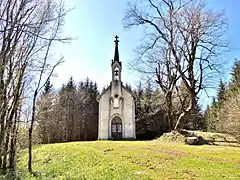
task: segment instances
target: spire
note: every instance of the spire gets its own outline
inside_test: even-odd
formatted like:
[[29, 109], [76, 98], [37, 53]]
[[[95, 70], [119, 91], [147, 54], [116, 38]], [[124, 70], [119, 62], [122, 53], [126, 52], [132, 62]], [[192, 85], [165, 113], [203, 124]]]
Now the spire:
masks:
[[115, 44], [115, 50], [114, 61], [118, 61], [119, 63], [119, 57], [118, 44], [119, 40], [117, 39], [119, 38], [116, 34], [115, 38], [115, 42], [114, 40]]

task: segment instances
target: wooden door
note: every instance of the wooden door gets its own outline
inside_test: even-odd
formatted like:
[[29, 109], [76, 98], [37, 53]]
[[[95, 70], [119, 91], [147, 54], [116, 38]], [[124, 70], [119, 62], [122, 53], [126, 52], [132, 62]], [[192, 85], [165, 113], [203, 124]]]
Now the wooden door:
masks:
[[112, 139], [113, 139], [117, 140], [122, 139], [122, 122], [120, 118], [118, 117], [114, 117], [112, 121], [111, 128], [111, 135]]

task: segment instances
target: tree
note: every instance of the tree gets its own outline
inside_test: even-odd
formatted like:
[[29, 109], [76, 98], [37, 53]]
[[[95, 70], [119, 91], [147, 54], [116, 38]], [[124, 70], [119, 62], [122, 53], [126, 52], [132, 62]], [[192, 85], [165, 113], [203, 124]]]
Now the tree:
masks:
[[[174, 79], [167, 83], [168, 87], [164, 93], [166, 95], [174, 89], [169, 87], [177, 85], [178, 77], [179, 76], [181, 80], [189, 91], [190, 99], [188, 106], [182, 106], [182, 112], [178, 117], [174, 129], [181, 129], [185, 123], [185, 116], [189, 114], [194, 107], [194, 103], [202, 90], [207, 87], [210, 76], [215, 74], [214, 72], [218, 72], [218, 65], [216, 56], [220, 54], [221, 50], [227, 46], [226, 42], [223, 39], [223, 35], [226, 29], [226, 23], [225, 18], [222, 13], [216, 12], [212, 10], [208, 10], [203, 2], [199, 0], [193, 1], [171, 0], [165, 1], [147, 0], [142, 4], [137, 1], [129, 5], [124, 18], [125, 27], [130, 28], [134, 26], [143, 26], [147, 28], [144, 43], [138, 48], [140, 56], [134, 64], [136, 68], [135, 69], [145, 74], [154, 74], [158, 84], [162, 89], [162, 83], [167, 81], [166, 77]], [[158, 55], [168, 63], [163, 63], [156, 60], [153, 56], [158, 57]], [[170, 54], [168, 58], [164, 58], [166, 54]], [[142, 9], [147, 6], [149, 8]], [[161, 75], [159, 79], [159, 74]]]
[[226, 95], [225, 96], [226, 90], [226, 89], [225, 85], [222, 80], [221, 78], [220, 80], [217, 93], [217, 100], [220, 106], [221, 102], [222, 102], [227, 98], [225, 97]]
[[133, 91], [135, 95], [136, 99], [135, 101], [136, 105], [135, 111], [136, 127], [136, 135], [138, 139], [152, 139], [159, 136], [163, 133], [167, 131], [168, 127], [168, 125], [166, 121], [165, 120], [165, 107], [162, 92], [158, 89], [154, 89], [149, 81], [146, 88], [144, 88], [143, 89], [141, 81], [137, 86], [137, 88]]
[[240, 60], [236, 59], [233, 66], [231, 76], [232, 74], [232, 78], [231, 81], [234, 85], [239, 86], [240, 84]]
[[240, 60], [237, 59], [236, 58], [232, 68], [231, 76], [231, 80], [230, 80], [228, 88], [230, 90], [226, 92], [227, 95], [225, 96], [230, 96], [234, 95], [233, 96], [238, 93], [238, 91], [240, 88]]
[[[36, 103], [36, 120], [37, 124], [36, 128], [37, 134], [39, 137], [41, 141], [41, 143], [45, 144], [47, 143], [54, 142], [53, 135], [54, 134], [56, 134], [56, 131], [57, 129], [55, 125], [56, 122], [54, 121], [55, 109], [54, 100], [55, 96], [53, 92], [48, 90], [47, 89], [47, 93], [44, 91], [37, 102]], [[47, 84], [45, 87], [48, 86]]]
[[[98, 102], [95, 100], [98, 94], [97, 83], [89, 79], [84, 82], [75, 83], [72, 76], [65, 85], [63, 85], [59, 92], [55, 95], [47, 97], [48, 96], [41, 96], [38, 102], [38, 110], [37, 117], [38, 119], [37, 128], [39, 131], [39, 136], [41, 137], [42, 143], [47, 143], [64, 142], [84, 140], [97, 140], [98, 118]], [[77, 87], [76, 84], [80, 84]], [[88, 87], [85, 85], [88, 84]]]
[[46, 85], [45, 83], [44, 88], [43, 95], [45, 95], [49, 94], [52, 90], [52, 85], [50, 81], [50, 80], [51, 79], [47, 80]]
[[229, 97], [228, 99], [223, 102], [222, 107], [220, 110], [221, 119], [217, 122], [216, 127], [217, 131], [220, 132], [230, 134], [236, 137], [239, 142], [240, 140], [240, 121], [239, 117], [240, 107], [240, 92], [238, 89], [238, 93], [234, 96]]
[[[15, 162], [16, 144], [18, 136], [18, 128], [20, 123], [21, 115], [25, 103], [29, 100], [29, 96], [34, 97], [33, 104], [35, 104], [37, 97], [36, 87], [33, 86], [42, 87], [44, 80], [37, 78], [43, 75], [48, 76], [49, 72], [53, 67], [47, 60], [52, 43], [66, 40], [69, 38], [61, 38], [58, 33], [63, 23], [63, 18], [66, 14], [61, 1], [57, 2], [57, 1], [48, 0], [40, 2], [36, 0], [14, 0], [10, 1], [6, 0], [2, 0], [0, 4], [0, 18], [0, 42], [1, 46], [0, 53], [0, 133], [0, 168], [5, 170], [8, 166], [13, 172], [15, 167]], [[32, 118], [30, 123], [26, 121], [30, 127], [29, 136], [33, 126], [35, 116]]]
[[[62, 26], [63, 26], [63, 19], [66, 13], [64, 10], [64, 6], [62, 1], [57, 2], [49, 0], [39, 6], [40, 9], [37, 10], [38, 16], [36, 17], [40, 17], [40, 19], [36, 18], [36, 21], [32, 21], [38, 26], [35, 27], [39, 33], [36, 37], [38, 41], [43, 40], [44, 46], [45, 48], [41, 47], [42, 52], [44, 52], [38, 62], [39, 72], [36, 76], [37, 77], [36, 82], [36, 86], [34, 87], [34, 91], [32, 99], [32, 113], [30, 122], [29, 133], [29, 144], [28, 151], [29, 155], [28, 164], [28, 169], [30, 173], [33, 173], [32, 168], [32, 137], [33, 127], [35, 122], [36, 116], [36, 103], [38, 95], [41, 90], [44, 86], [49, 80], [54, 70], [59, 64], [63, 62], [62, 59], [58, 60], [56, 64], [52, 66], [48, 64], [50, 49], [55, 41], [66, 41], [66, 38], [59, 38], [59, 34]], [[40, 3], [33, 0], [32, 4], [28, 8], [33, 8]], [[46, 73], [47, 78], [45, 79], [43, 78]]]
[[[193, 107], [189, 113], [185, 115], [184, 120], [185, 122], [184, 129], [197, 130], [201, 130], [204, 128], [204, 124], [200, 106], [198, 105], [197, 98], [194, 102], [194, 106]], [[175, 106], [177, 106], [177, 114], [181, 114], [183, 109], [187, 107], [189, 103], [191, 98], [190, 94], [188, 90], [185, 86], [184, 83], [180, 83], [180, 85], [176, 87], [177, 91], [175, 94], [177, 95]]]
[[205, 117], [206, 127], [207, 131], [214, 132], [218, 131], [217, 130], [217, 126], [219, 119], [220, 114], [218, 102], [216, 100], [214, 96], [212, 99], [212, 103], [205, 112], [204, 117]]

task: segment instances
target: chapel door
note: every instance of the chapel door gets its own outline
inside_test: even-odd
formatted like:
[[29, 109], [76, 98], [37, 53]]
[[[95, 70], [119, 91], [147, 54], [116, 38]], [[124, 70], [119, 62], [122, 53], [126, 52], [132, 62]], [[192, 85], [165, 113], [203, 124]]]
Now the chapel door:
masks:
[[118, 117], [114, 117], [112, 121], [111, 128], [111, 135], [112, 139], [113, 139], [117, 140], [122, 139], [122, 120]]

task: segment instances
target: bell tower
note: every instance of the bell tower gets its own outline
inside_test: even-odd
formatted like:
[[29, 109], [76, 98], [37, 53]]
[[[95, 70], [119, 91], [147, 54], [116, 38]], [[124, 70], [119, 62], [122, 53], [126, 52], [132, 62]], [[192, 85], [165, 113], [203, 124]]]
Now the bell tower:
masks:
[[119, 38], [116, 34], [115, 39], [115, 50], [114, 59], [113, 59], [111, 64], [112, 72], [112, 79], [111, 84], [112, 88], [111, 96], [114, 100], [114, 108], [118, 108], [119, 107], [119, 103], [120, 97], [122, 97], [122, 85], [121, 76], [122, 68], [122, 64], [119, 59], [119, 54], [118, 45], [119, 41], [118, 38]]
[[112, 82], [119, 82], [117, 81], [121, 82], [121, 75], [122, 65], [120, 61], [119, 60], [119, 54], [118, 45], [119, 41], [118, 38], [120, 37], [116, 36], [115, 39], [115, 49], [114, 60], [113, 58], [111, 66], [112, 68]]
[[118, 50], [119, 41], [118, 36], [115, 36], [114, 45], [115, 45], [114, 49], [114, 57], [111, 63], [111, 72], [112, 78], [109, 86], [98, 96], [99, 106], [99, 112], [98, 135], [98, 139], [136, 139], [135, 126], [135, 97], [133, 93], [122, 84], [122, 64], [119, 57], [119, 48]]

